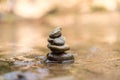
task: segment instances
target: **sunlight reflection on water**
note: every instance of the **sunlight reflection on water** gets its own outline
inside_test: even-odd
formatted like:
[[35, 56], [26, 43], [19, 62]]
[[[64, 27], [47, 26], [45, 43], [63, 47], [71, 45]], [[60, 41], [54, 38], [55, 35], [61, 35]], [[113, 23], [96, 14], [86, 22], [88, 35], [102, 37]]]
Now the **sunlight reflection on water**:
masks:
[[[71, 49], [71, 51], [75, 57], [75, 63], [71, 65], [68, 66], [64, 65], [47, 65], [41, 66], [44, 68], [43, 72], [42, 72], [42, 68], [38, 69], [39, 73], [44, 73], [47, 75], [41, 75], [45, 77], [47, 76], [48, 80], [59, 80], [63, 79], [70, 80], [81, 80], [79, 79], [86, 80], [90, 80], [88, 79], [97, 80], [117, 80], [120, 74], [119, 70], [120, 66], [119, 62], [120, 58], [119, 59], [120, 54], [119, 53], [120, 51], [119, 46], [120, 48], [119, 42], [120, 38], [119, 25], [120, 27], [119, 19], [120, 15], [118, 14], [88, 14], [84, 15], [82, 15], [78, 21], [77, 25], [70, 25], [62, 27], [63, 29], [63, 34], [66, 38], [68, 45], [70, 45]], [[44, 54], [45, 55], [47, 54], [48, 50], [46, 46], [47, 44], [47, 40], [49, 33], [56, 26], [47, 26], [43, 25], [40, 21], [36, 22], [28, 21], [26, 21], [22, 20], [24, 21], [19, 21], [15, 23], [15, 26], [16, 30], [14, 33], [15, 40], [13, 41], [12, 42], [13, 34], [11, 29], [12, 25], [11, 24], [7, 24], [1, 23], [2, 25], [0, 31], [1, 39], [0, 37], [1, 50], [3, 50], [4, 51], [0, 54], [11, 53], [20, 54], [25, 53], [30, 54], [34, 54], [38, 53], [40, 55]], [[14, 46], [15, 50], [12, 51], [12, 44], [14, 44]], [[46, 72], [44, 72], [45, 69]], [[97, 20], [96, 18], [97, 15]]]

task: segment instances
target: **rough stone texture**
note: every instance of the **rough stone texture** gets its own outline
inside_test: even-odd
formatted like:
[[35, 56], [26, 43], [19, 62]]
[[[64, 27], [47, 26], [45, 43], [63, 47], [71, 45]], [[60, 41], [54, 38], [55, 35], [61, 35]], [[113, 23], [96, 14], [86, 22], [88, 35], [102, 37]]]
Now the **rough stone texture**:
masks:
[[44, 61], [47, 63], [70, 63], [74, 62], [74, 58], [72, 54], [69, 54], [64, 51], [66, 51], [70, 49], [70, 47], [69, 46], [65, 44], [65, 39], [62, 35], [61, 32], [61, 28], [60, 27], [56, 28], [51, 32], [49, 36], [48, 41], [49, 42], [47, 46], [51, 51], [52, 52], [47, 54], [47, 59]]
[[61, 28], [59, 27], [55, 29], [50, 33], [49, 37], [52, 38], [59, 38], [57, 37], [61, 36]]
[[59, 46], [60, 45], [64, 45], [65, 43], [65, 39], [62, 35], [61, 37], [53, 39], [52, 38], [48, 38], [48, 41], [50, 44]]
[[52, 52], [56, 51], [63, 52], [69, 50], [70, 48], [68, 45], [58, 46], [53, 45], [49, 44], [48, 43], [48, 47]]

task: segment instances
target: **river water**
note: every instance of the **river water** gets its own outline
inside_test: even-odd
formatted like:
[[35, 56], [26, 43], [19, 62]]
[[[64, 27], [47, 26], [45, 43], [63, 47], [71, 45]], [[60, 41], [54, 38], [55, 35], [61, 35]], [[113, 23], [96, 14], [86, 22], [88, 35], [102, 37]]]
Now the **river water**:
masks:
[[[33, 62], [27, 63], [18, 62], [14, 63], [19, 66], [15, 70], [14, 67], [16, 66], [11, 66], [6, 63], [7, 64], [3, 66], [9, 66], [2, 69], [1, 69], [0, 74], [1, 72], [1, 77], [10, 72], [15, 71], [23, 71], [27, 77], [29, 76], [28, 80], [36, 80], [35, 75], [43, 80], [62, 80], [60, 79], [67, 80], [119, 80], [120, 72], [120, 33], [119, 29], [120, 23], [120, 14], [115, 12], [116, 13], [104, 13], [86, 14], [78, 16], [80, 18], [76, 18], [77, 20], [73, 23], [69, 24], [69, 21], [66, 25], [59, 17], [55, 24], [52, 24], [52, 25], [41, 20], [27, 20], [15, 19], [15, 20], [11, 22], [1, 21], [0, 24], [0, 51], [1, 59], [6, 58], [10, 58], [16, 56], [22, 56], [22, 55], [32, 57], [29, 59], [34, 59], [35, 54], [36, 55], [43, 55], [39, 57], [44, 57], [49, 51], [46, 46], [47, 44], [47, 39], [50, 31], [51, 31], [57, 26], [62, 26], [62, 30], [63, 34], [66, 38], [66, 43], [70, 45], [71, 50], [69, 51], [73, 54], [75, 58], [75, 62], [72, 64], [42, 64], [41, 62], [35, 66], [36, 65], [29, 67], [26, 65], [31, 65], [32, 63]], [[3, 67], [2, 63], [5, 64], [2, 61], [0, 67], [2, 68]], [[61, 25], [56, 25], [56, 24], [62, 22], [61, 23]], [[51, 17], [49, 20], [53, 20]]]

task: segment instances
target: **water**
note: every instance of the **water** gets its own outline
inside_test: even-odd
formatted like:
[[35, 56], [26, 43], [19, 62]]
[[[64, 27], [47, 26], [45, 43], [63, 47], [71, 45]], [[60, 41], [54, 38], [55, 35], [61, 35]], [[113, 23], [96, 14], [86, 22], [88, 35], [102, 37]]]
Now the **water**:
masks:
[[[86, 14], [78, 16], [77, 20], [74, 24], [69, 24], [69, 22], [63, 23], [59, 17], [57, 17], [58, 19], [57, 23], [58, 23], [65, 26], [61, 27], [63, 28], [63, 34], [66, 38], [67, 45], [68, 44], [69, 44], [71, 48], [70, 52], [74, 55], [75, 59], [75, 63], [71, 64], [44, 64], [40, 62], [49, 51], [46, 46], [47, 44], [47, 40], [49, 33], [56, 25], [55, 23], [51, 25], [50, 26], [51, 21], [55, 21], [50, 17], [47, 23], [43, 21], [39, 20], [35, 21], [17, 20], [13, 23], [3, 22], [0, 23], [1, 24], [0, 35], [1, 35], [0, 40], [1, 52], [0, 52], [2, 61], [3, 60], [3, 56], [8, 59], [12, 57], [12, 60], [11, 61], [15, 62], [14, 65], [10, 64], [9, 61], [4, 62], [7, 64], [3, 65], [2, 66], [3, 61], [1, 63], [0, 67], [5, 67], [5, 69], [0, 70], [0, 73], [2, 77], [6, 74], [10, 75], [12, 74], [8, 72], [18, 71], [22, 71], [26, 78], [30, 80], [36, 80], [37, 75], [37, 79], [50, 80], [62, 80], [60, 79], [67, 80], [119, 80], [120, 72], [120, 48], [119, 50], [120, 45], [119, 41], [120, 39], [120, 35], [119, 28], [120, 24], [119, 19], [120, 16], [119, 13], [97, 13], [93, 14]], [[36, 59], [34, 58], [39, 55], [42, 55], [40, 59]], [[13, 55], [18, 57], [18, 59], [15, 58], [13, 60]], [[23, 55], [28, 58], [19, 57]]]

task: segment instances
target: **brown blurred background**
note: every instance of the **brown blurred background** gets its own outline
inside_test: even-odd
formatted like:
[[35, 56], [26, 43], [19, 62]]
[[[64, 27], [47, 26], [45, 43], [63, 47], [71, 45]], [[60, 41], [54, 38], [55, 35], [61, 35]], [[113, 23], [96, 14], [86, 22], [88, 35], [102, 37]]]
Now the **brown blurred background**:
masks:
[[[11, 56], [13, 60], [13, 61], [17, 59], [16, 64], [18, 64], [21, 69], [28, 71], [32, 70], [34, 73], [37, 66], [41, 74], [36, 73], [40, 77], [48, 77], [48, 79], [40, 79], [43, 80], [120, 80], [120, 0], [0, 0], [0, 73], [4, 72], [11, 67], [12, 66], [4, 64], [7, 62], [4, 59], [8, 58], [7, 61], [11, 60]], [[44, 56], [49, 52], [50, 52], [48, 48], [47, 47], [47, 39], [49, 35], [50, 31], [52, 31], [56, 26], [61, 26], [63, 35], [66, 37], [66, 42], [70, 47], [71, 48], [70, 52], [74, 55], [75, 59], [75, 63], [74, 63], [70, 65], [45, 65], [41, 64], [40, 60], [38, 60], [39, 64], [40, 65], [35, 65], [32, 67], [27, 67], [30, 65], [34, 62], [36, 56], [41, 55], [43, 60]], [[36, 77], [33, 79], [30, 72], [29, 76], [31, 80], [36, 80]], [[32, 61], [23, 62], [26, 60], [26, 57], [30, 59], [30, 61], [32, 57]], [[19, 69], [13, 67], [14, 69], [10, 71], [18, 70]], [[0, 80], [4, 80], [2, 79], [1, 78], [1, 74], [0, 76]], [[20, 66], [23, 65], [27, 65], [23, 67]], [[23, 57], [21, 58], [21, 56], [25, 56]], [[23, 61], [21, 61], [22, 59], [23, 58]], [[37, 63], [36, 60], [35, 63]]]
[[118, 44], [120, 39], [120, 31], [119, 33], [120, 25], [120, 0], [63, 0], [65, 1], [57, 0], [0, 0], [0, 45], [1, 55], [3, 51], [4, 54], [10, 53], [16, 55], [14, 54], [25, 53], [43, 53], [48, 51], [47, 46], [46, 48], [47, 43], [47, 39], [50, 31], [56, 27], [60, 25], [63, 29], [63, 34], [66, 36], [67, 42], [71, 47], [74, 51], [75, 50], [81, 46], [86, 44], [87, 45], [92, 43], [93, 44], [107, 44], [109, 45]]

